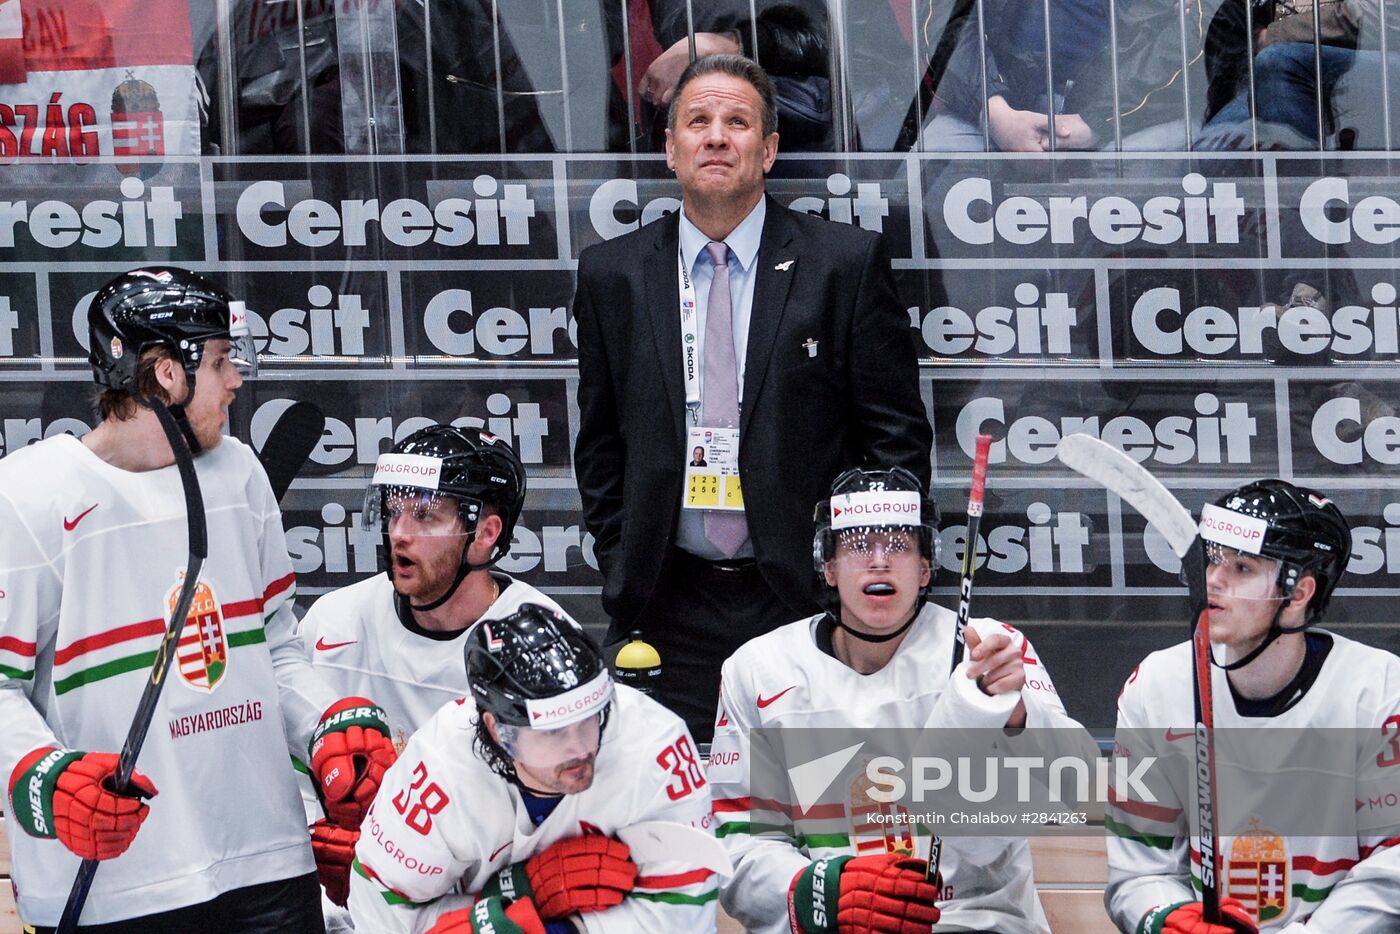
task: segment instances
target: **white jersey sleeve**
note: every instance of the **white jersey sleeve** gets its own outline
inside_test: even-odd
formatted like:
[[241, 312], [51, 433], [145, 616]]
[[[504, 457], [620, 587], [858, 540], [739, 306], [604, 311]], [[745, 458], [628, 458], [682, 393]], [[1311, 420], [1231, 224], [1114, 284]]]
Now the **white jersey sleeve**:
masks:
[[250, 509], [257, 513], [255, 525], [260, 531], [256, 545], [263, 582], [262, 611], [265, 632], [278, 690], [278, 698], [290, 753], [299, 761], [306, 761], [312, 734], [323, 713], [339, 698], [312, 668], [296, 632], [297, 623], [293, 609], [295, 593], [295, 576], [287, 549], [281, 513], [261, 464], [255, 462], [249, 473], [247, 497]]
[[[52, 677], [50, 665], [36, 665], [36, 646], [52, 642], [57, 626], [64, 582], [27, 522], [9, 498], [4, 484], [0, 486], [0, 566], [0, 721], [7, 725], [0, 733], [0, 778], [8, 782], [19, 760], [34, 749], [62, 745], [34, 705], [35, 697], [44, 698]], [[9, 832], [15, 834], [21, 831], [12, 826]]]
[[[621, 904], [605, 911], [578, 915], [575, 920], [590, 934], [646, 934], [659, 931], [714, 932], [719, 881], [710, 870], [695, 867], [681, 852], [675, 858], [641, 866], [635, 889]], [[677, 717], [671, 729], [638, 750], [639, 799], [627, 824], [664, 820], [709, 831], [712, 825], [712, 801], [710, 784], [687, 727]]]
[[1105, 816], [1109, 878], [1104, 900], [1109, 915], [1122, 931], [1135, 932], [1142, 918], [1155, 907], [1196, 899], [1191, 880], [1189, 836], [1185, 832], [1185, 805], [1178, 790], [1188, 787], [1188, 776], [1166, 774], [1181, 757], [1163, 756], [1159, 748], [1141, 746], [1149, 734], [1148, 727], [1156, 725], [1149, 711], [1152, 686], [1140, 677], [1144, 666], [1140, 666], [1128, 677], [1118, 700], [1115, 759], [1125, 762], [1129, 775], [1144, 758], [1155, 755], [1157, 762], [1143, 773], [1155, 802], [1140, 801], [1111, 786]]
[[716, 833], [723, 842], [734, 865], [734, 874], [721, 891], [721, 902], [726, 912], [753, 934], [786, 934], [789, 930], [787, 897], [793, 878], [810, 864], [810, 859], [798, 845], [789, 821], [776, 802], [754, 801], [750, 786], [750, 731], [755, 727], [749, 712], [756, 709], [756, 688], [732, 657], [722, 667], [720, 700], [708, 771], [714, 790]]
[[1357, 858], [1306, 921], [1309, 934], [1337, 932], [1400, 930], [1400, 814], [1400, 690], [1400, 658], [1374, 650], [1368, 650], [1372, 658], [1381, 661], [1362, 693], [1358, 726], [1371, 729], [1374, 742], [1365, 743], [1359, 751], [1356, 772]]

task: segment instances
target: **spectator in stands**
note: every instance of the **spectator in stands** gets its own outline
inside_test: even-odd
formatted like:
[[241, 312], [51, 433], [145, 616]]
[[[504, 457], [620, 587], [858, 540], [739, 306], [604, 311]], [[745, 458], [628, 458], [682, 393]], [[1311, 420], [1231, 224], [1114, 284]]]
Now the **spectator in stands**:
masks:
[[1246, 57], [1250, 50], [1249, 28], [1253, 27], [1255, 111], [1259, 146], [1276, 149], [1334, 149], [1383, 148], [1386, 142], [1378, 135], [1367, 137], [1382, 124], [1375, 118], [1375, 94], [1382, 85], [1382, 63], [1389, 69], [1391, 85], [1400, 84], [1400, 55], [1383, 56], [1379, 49], [1382, 26], [1391, 30], [1391, 44], [1400, 38], [1395, 32], [1400, 23], [1400, 7], [1385, 22], [1380, 0], [1317, 0], [1316, 17], [1312, 0], [1255, 0], [1249, 22], [1242, 1], [1223, 5], [1212, 22], [1207, 49], [1207, 70], [1211, 77], [1212, 114], [1197, 149], [1249, 149], [1255, 144], [1250, 125], [1249, 73]]
[[[1010, 152], [1050, 151], [1053, 113], [1054, 150], [1115, 149], [1120, 134], [1125, 151], [1182, 149], [1186, 136], [1181, 82], [1183, 24], [1188, 55], [1198, 58], [1204, 37], [1204, 15], [1198, 2], [1187, 0], [1186, 6], [1159, 0], [1120, 0], [1115, 4], [1118, 29], [1116, 49], [1110, 39], [1108, 0], [1049, 0], [1049, 54], [1044, 0], [983, 0], [980, 18], [975, 4], [961, 5], [967, 16], [951, 26], [961, 31], [936, 90], [932, 119], [925, 128], [923, 143], [927, 151], [979, 151], [984, 149], [984, 125], [989, 149]], [[932, 70], [943, 67], [935, 55]], [[982, 52], [985, 43], [985, 86]]]

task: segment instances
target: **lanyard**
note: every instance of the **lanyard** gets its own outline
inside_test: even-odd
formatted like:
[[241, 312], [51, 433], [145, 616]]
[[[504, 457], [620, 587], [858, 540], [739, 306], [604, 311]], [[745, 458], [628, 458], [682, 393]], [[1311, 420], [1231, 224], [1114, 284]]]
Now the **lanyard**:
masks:
[[700, 362], [698, 352], [698, 322], [696, 292], [687, 267], [678, 249], [680, 319], [682, 335], [683, 371], [685, 390], [685, 403], [694, 424], [699, 424], [701, 400], [700, 377]]

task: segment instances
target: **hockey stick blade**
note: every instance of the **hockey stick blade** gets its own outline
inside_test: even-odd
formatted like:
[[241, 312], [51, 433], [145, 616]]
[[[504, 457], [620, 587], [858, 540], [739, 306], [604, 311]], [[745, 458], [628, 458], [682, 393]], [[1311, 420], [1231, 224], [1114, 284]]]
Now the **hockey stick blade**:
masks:
[[303, 467], [323, 435], [325, 416], [315, 404], [307, 401], [297, 401], [287, 408], [270, 430], [258, 455], [266, 473], [276, 500], [280, 502], [292, 482]]
[[1079, 433], [1063, 437], [1057, 447], [1057, 458], [1073, 470], [1105, 487], [1133, 508], [1164, 536], [1173, 552], [1181, 559], [1191, 596], [1193, 663], [1192, 675], [1197, 737], [1195, 756], [1198, 775], [1206, 776], [1197, 786], [1198, 830], [1201, 852], [1202, 919], [1210, 923], [1220, 923], [1219, 856], [1216, 847], [1219, 838], [1216, 793], [1213, 708], [1211, 684], [1210, 633], [1204, 554], [1196, 523], [1187, 509], [1150, 473], [1127, 454], [1090, 435]]
[[719, 841], [711, 834], [691, 826], [663, 821], [649, 821], [635, 824], [618, 831], [617, 837], [630, 848], [632, 860], [643, 874], [648, 874], [648, 867], [659, 863], [682, 861], [710, 870], [722, 878], [733, 876], [733, 867], [727, 852]]
[[1190, 512], [1152, 475], [1124, 452], [1090, 435], [1077, 433], [1062, 438], [1056, 449], [1058, 459], [1071, 469], [1105, 487], [1131, 506], [1162, 534], [1178, 558], [1184, 558], [1198, 535], [1197, 525]]

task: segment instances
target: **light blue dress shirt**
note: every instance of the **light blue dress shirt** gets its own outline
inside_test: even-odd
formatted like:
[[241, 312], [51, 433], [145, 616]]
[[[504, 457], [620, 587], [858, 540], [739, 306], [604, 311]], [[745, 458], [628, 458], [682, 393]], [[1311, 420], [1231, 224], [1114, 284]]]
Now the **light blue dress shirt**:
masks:
[[[730, 280], [732, 325], [739, 382], [739, 398], [743, 397], [744, 373], [756, 277], [755, 265], [766, 214], [766, 199], [762, 198], [754, 208], [724, 240], [730, 251], [728, 266]], [[704, 360], [705, 324], [710, 291], [715, 269], [706, 247], [711, 240], [689, 220], [681, 209], [679, 239], [681, 256], [688, 266], [696, 293], [698, 339], [697, 344], [698, 359]], [[702, 511], [682, 508], [676, 540], [678, 547], [706, 560], [718, 560], [724, 557], [704, 536]], [[753, 552], [751, 541], [741, 546], [735, 558], [752, 558]], [[678, 453], [684, 463], [689, 463], [691, 447], [685, 446]], [[679, 316], [679, 299], [678, 295], [671, 312]], [[684, 421], [688, 429], [693, 423], [688, 410]], [[703, 365], [700, 384], [702, 401], [704, 392]]]

